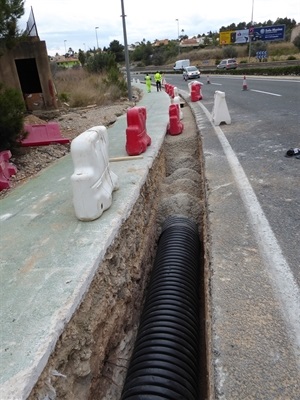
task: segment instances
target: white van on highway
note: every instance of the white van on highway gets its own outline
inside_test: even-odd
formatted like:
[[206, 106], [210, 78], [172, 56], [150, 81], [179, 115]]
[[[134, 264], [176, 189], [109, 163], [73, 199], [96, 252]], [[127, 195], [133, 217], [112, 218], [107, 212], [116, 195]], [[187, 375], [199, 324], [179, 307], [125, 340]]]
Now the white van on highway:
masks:
[[176, 71], [176, 70], [178, 71], [182, 70], [186, 67], [190, 66], [190, 60], [188, 59], [184, 59], [186, 60], [177, 60], [174, 65], [173, 70]]

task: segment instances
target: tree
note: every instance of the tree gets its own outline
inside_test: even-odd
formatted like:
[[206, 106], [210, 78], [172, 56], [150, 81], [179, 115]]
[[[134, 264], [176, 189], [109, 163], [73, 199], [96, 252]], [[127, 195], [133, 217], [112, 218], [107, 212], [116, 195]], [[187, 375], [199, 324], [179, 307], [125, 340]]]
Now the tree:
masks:
[[23, 15], [25, 11], [24, 8], [24, 4], [25, 0], [0, 0], [0, 39], [4, 39], [2, 41], [7, 48], [12, 48], [16, 41], [16, 38], [20, 36], [20, 32], [19, 32], [17, 24], [17, 20]]
[[25, 106], [20, 92], [14, 89], [7, 88], [0, 84], [0, 107], [1, 111], [0, 116], [0, 151], [3, 150], [13, 149], [17, 144], [18, 140], [23, 136], [23, 130], [24, 118]]
[[293, 43], [299, 50], [300, 52], [300, 34], [298, 34], [293, 41]]
[[80, 49], [79, 50], [78, 58], [82, 66], [84, 66], [86, 61], [86, 53]]
[[112, 68], [116, 68], [117, 64], [115, 59], [115, 55], [113, 53], [109, 52], [107, 53], [99, 52], [97, 53], [89, 56], [86, 61], [86, 67], [89, 73], [98, 73], [106, 71], [108, 71]]
[[232, 46], [225, 46], [223, 50], [223, 54], [224, 58], [233, 58], [237, 57], [237, 52], [236, 47]]
[[120, 41], [115, 40], [111, 42], [109, 46], [108, 51], [114, 54], [115, 56], [116, 62], [121, 62], [125, 60], [124, 48], [125, 47], [118, 42]]
[[286, 41], [290, 41], [292, 29], [296, 26], [297, 23], [296, 23], [295, 19], [291, 19], [286, 17], [287, 18], [277, 18], [276, 22], [275, 20], [275, 25], [284, 25], [286, 26], [285, 33], [285, 39]]

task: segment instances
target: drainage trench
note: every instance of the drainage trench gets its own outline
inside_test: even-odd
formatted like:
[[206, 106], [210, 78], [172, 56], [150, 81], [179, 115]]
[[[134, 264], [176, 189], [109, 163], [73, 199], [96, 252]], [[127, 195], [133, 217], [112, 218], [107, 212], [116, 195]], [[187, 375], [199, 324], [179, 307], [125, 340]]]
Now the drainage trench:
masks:
[[123, 387], [121, 400], [148, 399], [192, 400], [207, 399], [209, 395], [208, 373], [206, 351], [206, 327], [204, 265], [204, 244], [205, 206], [204, 175], [200, 137], [189, 107], [184, 107], [184, 134], [176, 136], [167, 135], [164, 143], [166, 176], [161, 185], [157, 222], [157, 228], [160, 235], [150, 282], [147, 291], [138, 331]]
[[[183, 110], [184, 133], [176, 136], [166, 135], [164, 145], [153, 165], [135, 206], [101, 263], [85, 298], [60, 337], [46, 367], [28, 398], [32, 400], [50, 398], [54, 400], [100, 400], [155, 399], [154, 394], [144, 397], [138, 394], [131, 395], [132, 383], [127, 383], [127, 376], [139, 383], [143, 379], [157, 380], [159, 390], [175, 391], [176, 396], [163, 397], [158, 392], [156, 399], [207, 399], [209, 390], [206, 344], [209, 340], [205, 333], [206, 325], [205, 298], [208, 291], [205, 286], [204, 262], [206, 247], [204, 242], [206, 221], [203, 163], [200, 137], [190, 108], [186, 105]], [[163, 376], [155, 377], [148, 347], [157, 349], [161, 357], [155, 366]], [[172, 261], [174, 268], [174, 276], [170, 277], [170, 268], [167, 264], [160, 272], [155, 263], [164, 264], [168, 259]], [[168, 320], [161, 331], [156, 321], [161, 311]], [[165, 234], [172, 235], [171, 243], [164, 244]], [[167, 387], [166, 381], [172, 377], [174, 384], [172, 388]], [[171, 218], [182, 218], [178, 228]], [[184, 238], [177, 238], [177, 229]], [[142, 316], [142, 310], [146, 311], [146, 316]], [[151, 294], [152, 283], [155, 289]], [[143, 339], [139, 334], [142, 329]]]
[[199, 308], [199, 277], [201, 256], [200, 251], [200, 243], [197, 224], [185, 217], [177, 216], [170, 216], [164, 223], [158, 245], [157, 252], [146, 299], [143, 310], [133, 353], [128, 369], [121, 400], [147, 399], [186, 400], [199, 400], [199, 376], [200, 372], [199, 339], [200, 335]]

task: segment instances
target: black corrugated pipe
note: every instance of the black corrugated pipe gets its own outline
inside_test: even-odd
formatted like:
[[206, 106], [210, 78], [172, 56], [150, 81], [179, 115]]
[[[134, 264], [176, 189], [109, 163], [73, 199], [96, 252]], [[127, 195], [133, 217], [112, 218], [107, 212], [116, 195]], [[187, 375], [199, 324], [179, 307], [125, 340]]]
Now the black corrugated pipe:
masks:
[[172, 216], [167, 219], [162, 228], [153, 269], [134, 348], [127, 373], [122, 393], [121, 400], [163, 400], [199, 400], [199, 289], [200, 243], [197, 224], [185, 217], [179, 216]]

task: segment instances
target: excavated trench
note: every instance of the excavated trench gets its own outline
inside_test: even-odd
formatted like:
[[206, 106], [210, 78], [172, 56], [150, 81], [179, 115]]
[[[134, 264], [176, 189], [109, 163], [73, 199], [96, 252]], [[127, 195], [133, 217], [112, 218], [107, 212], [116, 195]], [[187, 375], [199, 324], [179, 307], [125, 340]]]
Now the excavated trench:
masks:
[[183, 134], [175, 136], [167, 135], [163, 146], [149, 173], [138, 200], [130, 216], [125, 222], [101, 263], [87, 294], [61, 336], [49, 361], [28, 399], [33, 400], [57, 399], [62, 400], [116, 400], [120, 399], [134, 347], [143, 306], [156, 255], [158, 243], [166, 219], [177, 214], [187, 219], [197, 226], [202, 256], [199, 265], [199, 315], [197, 320], [199, 324], [199, 362], [197, 372], [199, 383], [199, 400], [209, 398], [208, 366], [206, 344], [209, 339], [206, 335], [206, 295], [205, 270], [208, 257], [205, 242], [206, 234], [206, 224], [204, 171], [200, 136], [190, 108], [186, 106], [182, 108], [184, 128]]

